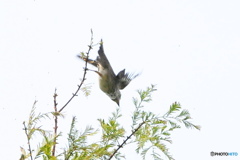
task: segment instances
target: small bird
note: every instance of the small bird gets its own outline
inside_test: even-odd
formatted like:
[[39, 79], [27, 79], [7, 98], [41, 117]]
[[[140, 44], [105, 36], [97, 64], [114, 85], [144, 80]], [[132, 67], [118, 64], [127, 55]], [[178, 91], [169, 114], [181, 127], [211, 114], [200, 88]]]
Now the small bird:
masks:
[[100, 45], [100, 49], [99, 47], [98, 54], [100, 56], [97, 56], [96, 60], [87, 59], [86, 57], [78, 55], [78, 57], [92, 65], [98, 68], [98, 71], [92, 70], [92, 71], [96, 72], [99, 76], [99, 86], [101, 90], [111, 98], [111, 100], [112, 100], [117, 103], [118, 107], [120, 102], [121, 96], [120, 90], [124, 89], [131, 81], [132, 80], [138, 76], [140, 74], [135, 74], [125, 73], [125, 68], [116, 75], [115, 74], [104, 52], [103, 47], [103, 43], [101, 39]]

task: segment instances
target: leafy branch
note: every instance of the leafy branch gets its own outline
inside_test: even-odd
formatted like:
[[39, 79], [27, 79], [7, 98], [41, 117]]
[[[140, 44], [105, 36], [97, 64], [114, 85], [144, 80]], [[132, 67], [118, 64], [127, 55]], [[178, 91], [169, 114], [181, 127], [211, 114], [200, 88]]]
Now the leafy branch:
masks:
[[29, 156], [31, 160], [33, 160], [32, 152], [33, 152], [30, 141], [35, 133], [37, 132], [43, 135], [44, 133], [45, 135], [47, 131], [42, 129], [41, 126], [36, 125], [43, 119], [48, 118], [49, 118], [49, 113], [45, 113], [43, 114], [39, 113], [38, 115], [35, 114], [36, 106], [37, 101], [34, 101], [34, 103], [30, 113], [29, 118], [27, 122], [24, 121], [23, 124], [24, 128], [23, 129], [27, 138], [28, 148], [29, 153], [27, 155], [27, 152], [21, 146], [21, 150], [22, 154], [20, 160], [23, 160], [28, 158]]
[[[132, 140], [137, 144], [136, 152], [141, 154], [144, 160], [146, 159], [146, 155], [148, 151], [152, 150], [152, 154], [153, 158], [161, 160], [164, 154], [169, 160], [173, 160], [173, 157], [169, 154], [169, 150], [166, 145], [165, 142], [171, 143], [172, 141], [170, 137], [172, 131], [176, 129], [181, 127], [177, 122], [184, 123], [185, 127], [190, 128], [194, 128], [200, 130], [200, 126], [195, 125], [187, 120], [191, 119], [189, 112], [186, 110], [181, 110], [180, 104], [176, 102], [171, 105], [169, 111], [162, 116], [159, 116], [151, 112], [147, 112], [142, 109], [144, 108], [143, 103], [152, 101], [152, 93], [156, 90], [155, 85], [152, 85], [145, 90], [138, 90], [139, 98], [133, 97], [133, 103], [135, 106], [135, 110], [132, 117], [132, 132], [118, 147], [113, 153], [110, 157], [109, 160], [128, 142], [134, 135], [135, 139], [136, 140]], [[156, 149], [162, 152], [163, 154], [162, 156]], [[172, 115], [179, 112], [181, 112], [175, 116]]]
[[[52, 157], [56, 156], [55, 155], [57, 140], [58, 118], [58, 117], [66, 106], [68, 105], [77, 94], [81, 88], [84, 83], [85, 79], [86, 81], [87, 67], [87, 62], [89, 55], [89, 54], [93, 47], [93, 33], [91, 29], [91, 36], [90, 45], [88, 45], [88, 50], [86, 53], [86, 59], [83, 76], [81, 81], [77, 89], [72, 95], [68, 101], [58, 110], [57, 107], [58, 104], [57, 103], [56, 96], [57, 98], [56, 88], [53, 96], [54, 98], [54, 112], [52, 112], [52, 114], [54, 117], [54, 135], [52, 153]], [[35, 116], [34, 114], [36, 101], [35, 100], [34, 105], [31, 111], [30, 116], [27, 128], [25, 122], [23, 122], [25, 133], [27, 137], [28, 145], [29, 155], [26, 155], [26, 153], [24, 149], [21, 149], [22, 153], [24, 154], [21, 154], [26, 156], [21, 158], [23, 158], [23, 159], [30, 156], [31, 160], [33, 160], [31, 147], [30, 140], [32, 138], [32, 134], [36, 131], [39, 131], [43, 133], [44, 131], [39, 128], [34, 128], [32, 125], [36, 123], [36, 122], [43, 117], [40, 116], [48, 116], [46, 115], [41, 115]], [[45, 140], [47, 140], [45, 135]], [[82, 91], [86, 91], [86, 88], [85, 90]]]
[[[125, 128], [118, 122], [122, 115], [118, 107], [107, 120], [102, 119], [98, 119], [101, 127], [101, 140], [90, 143], [86, 140], [95, 135], [99, 135], [99, 131], [94, 129], [88, 125], [82, 133], [76, 128], [76, 117], [73, 117], [68, 136], [68, 147], [65, 148], [62, 153], [56, 156], [51, 153], [51, 148], [56, 147], [56, 141], [57, 137], [62, 135], [56, 133], [52, 136], [47, 132], [38, 127], [35, 123], [40, 121], [43, 118], [48, 117], [48, 114], [39, 114], [36, 116], [34, 112], [35, 108], [35, 103], [30, 114], [28, 125], [25, 127], [30, 140], [33, 133], [32, 130], [40, 132], [43, 136], [44, 142], [39, 148], [36, 154], [36, 157], [31, 159], [32, 160], [41, 157], [44, 159], [55, 160], [59, 157], [62, 157], [66, 160], [96, 160], [94, 159], [111, 160], [113, 157], [119, 159], [124, 158], [124, 155], [119, 151], [124, 147], [130, 143], [136, 143], [136, 152], [141, 155], [143, 160], [145, 160], [147, 155], [151, 155], [154, 159], [159, 160], [165, 159], [166, 156], [169, 160], [173, 160], [173, 158], [170, 154], [167, 145], [168, 143], [172, 143], [171, 134], [175, 129], [181, 128], [182, 124], [187, 128], [194, 128], [200, 130], [200, 126], [192, 124], [189, 120], [191, 119], [190, 114], [187, 110], [182, 109], [179, 103], [176, 102], [172, 104], [167, 112], [161, 116], [149, 111], [145, 111], [145, 104], [150, 102], [152, 99], [152, 93], [156, 90], [155, 85], [152, 85], [145, 90], [137, 90], [138, 97], [133, 98], [133, 102], [135, 109], [132, 115], [132, 131], [127, 137]], [[21, 160], [27, 159], [33, 153], [26, 154], [25, 150], [22, 150]], [[55, 97], [54, 100], [55, 107], [57, 105]], [[152, 154], [148, 154], [151, 150]], [[123, 141], [120, 144], [119, 141]], [[30, 146], [28, 150], [31, 150]]]
[[[107, 120], [98, 118], [102, 133], [88, 125], [82, 133], [76, 126], [77, 121], [75, 116], [73, 117], [67, 139], [69, 144], [64, 148], [60, 154], [56, 155], [57, 141], [59, 136], [63, 136], [58, 131], [58, 120], [59, 116], [63, 116], [62, 112], [77, 94], [80, 89], [84, 92], [86, 96], [90, 93], [90, 86], [83, 86], [85, 79], [86, 81], [87, 65], [89, 54], [93, 47], [93, 34], [91, 30], [91, 40], [86, 53], [81, 53], [86, 60], [82, 79], [77, 89], [66, 103], [58, 110], [57, 96], [57, 92], [56, 88], [53, 97], [53, 104], [54, 110], [51, 114], [53, 115], [54, 123], [54, 127], [53, 134], [46, 130], [42, 129], [42, 126], [37, 124], [43, 119], [49, 118], [49, 113], [41, 114], [35, 114], [37, 100], [34, 103], [27, 122], [23, 122], [25, 134], [27, 138], [28, 150], [28, 154], [22, 147], [21, 150], [22, 154], [20, 160], [24, 160], [29, 158], [33, 160], [40, 158], [44, 160], [57, 160], [59, 156], [63, 160], [93, 160], [97, 159], [106, 160], [106, 159], [111, 160], [113, 157], [119, 160], [126, 157], [120, 152], [120, 149], [131, 143], [136, 143], [136, 152], [141, 155], [143, 160], [145, 160], [147, 155], [151, 155], [156, 160], [161, 160], [166, 156], [169, 160], [173, 160], [173, 158], [170, 154], [166, 144], [172, 143], [171, 136], [172, 131], [182, 127], [182, 123], [187, 128], [194, 128], [200, 130], [200, 126], [192, 124], [189, 111], [181, 108], [180, 104], [176, 102], [172, 104], [167, 112], [161, 116], [160, 114], [156, 114], [150, 111], [145, 110], [145, 104], [152, 102], [152, 94], [157, 90], [155, 85], [152, 85], [144, 90], [137, 90], [138, 96], [132, 98], [135, 109], [132, 114], [132, 121], [130, 134], [126, 135], [127, 132], [123, 126], [118, 122], [122, 115], [118, 107]], [[43, 142], [38, 147], [36, 151], [35, 157], [33, 157], [33, 151], [31, 144], [32, 137], [36, 132], [41, 134]], [[101, 139], [89, 144], [88, 139], [100, 134]], [[151, 150], [152, 154], [148, 154]]]

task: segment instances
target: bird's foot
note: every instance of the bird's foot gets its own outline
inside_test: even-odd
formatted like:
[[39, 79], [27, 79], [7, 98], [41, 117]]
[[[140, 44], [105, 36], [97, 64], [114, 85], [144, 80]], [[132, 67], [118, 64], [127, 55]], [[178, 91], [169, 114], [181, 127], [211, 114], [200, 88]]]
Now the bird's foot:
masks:
[[100, 75], [100, 73], [99, 72], [95, 70], [89, 69], [87, 67], [83, 67], [84, 70], [88, 71], [92, 71]]

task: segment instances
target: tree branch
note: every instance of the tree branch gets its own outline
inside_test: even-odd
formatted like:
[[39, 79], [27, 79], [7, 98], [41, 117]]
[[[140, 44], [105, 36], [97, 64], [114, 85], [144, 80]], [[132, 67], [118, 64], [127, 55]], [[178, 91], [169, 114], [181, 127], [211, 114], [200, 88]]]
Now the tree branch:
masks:
[[56, 99], [57, 95], [58, 96], [56, 92], [56, 90], [55, 88], [55, 92], [53, 96], [54, 98], [54, 112], [56, 112], [52, 115], [54, 115], [54, 143], [52, 151], [52, 156], [55, 156], [56, 144], [57, 144], [56, 140], [57, 142], [57, 134], [58, 124], [58, 120], [57, 105], [58, 105]]
[[84, 73], [81, 81], [79, 85], [78, 86], [77, 90], [73, 94], [71, 97], [62, 108], [58, 111], [57, 108], [57, 104], [58, 106], [56, 99], [57, 95], [58, 96], [56, 92], [56, 88], [55, 91], [55, 92], [53, 96], [54, 98], [54, 115], [53, 113], [54, 117], [54, 145], [52, 151], [52, 156], [55, 156], [56, 147], [57, 141], [56, 143], [57, 139], [57, 135], [58, 123], [58, 116], [63, 109], [70, 103], [75, 96], [77, 96], [77, 94], [82, 86], [85, 80], [86, 80], [87, 68], [87, 64], [89, 63], [87, 63], [89, 56], [89, 54], [92, 48], [93, 44], [93, 33], [91, 29], [91, 36], [90, 45], [88, 45], [88, 50], [86, 54], [87, 56], [86, 55], [86, 60], [84, 69]]
[[26, 122], [23, 122], [25, 133], [27, 137], [28, 144], [29, 152], [31, 160], [33, 160], [31, 147], [30, 143], [30, 139], [28, 133], [27, 134], [27, 129], [25, 123]]
[[125, 143], [126, 145], [126, 143], [130, 138], [131, 140], [131, 138], [142, 126], [142, 125], [146, 123], [146, 121], [144, 121], [129, 135], [131, 136], [127, 136], [127, 138], [122, 142], [123, 143], [118, 146], [118, 147], [109, 158], [108, 160], [111, 160], [114, 156], [120, 149], [121, 147], [122, 149]]
[[79, 85], [78, 86], [77, 91], [76, 89], [75, 93], [73, 93], [72, 97], [68, 100], [64, 106], [58, 111], [60, 113], [72, 100], [76, 95], [77, 97], [77, 94], [82, 86], [85, 80], [86, 80], [87, 68], [87, 63], [89, 56], [89, 54], [92, 48], [93, 44], [93, 33], [91, 29], [91, 39], [89, 47], [88, 45], [88, 50], [86, 54], [87, 54], [85, 63], [84, 72], [82, 79]]

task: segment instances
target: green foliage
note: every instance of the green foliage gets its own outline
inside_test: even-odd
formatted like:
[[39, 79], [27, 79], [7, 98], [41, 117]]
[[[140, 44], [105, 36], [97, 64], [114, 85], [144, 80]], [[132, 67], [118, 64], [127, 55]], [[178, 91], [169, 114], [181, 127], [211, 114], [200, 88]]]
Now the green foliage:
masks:
[[122, 116], [120, 115], [119, 114], [119, 110], [118, 108], [116, 113], [113, 113], [113, 117], [110, 117], [108, 121], [109, 122], [105, 122], [105, 120], [103, 119], [99, 119], [100, 125], [101, 123], [102, 131], [102, 142], [108, 144], [114, 145], [116, 140], [119, 139], [119, 138], [124, 136], [125, 131], [123, 127], [120, 127], [120, 125], [117, 121], [118, 118]]
[[52, 136], [49, 134], [43, 134], [43, 139], [44, 137], [42, 144], [40, 145], [39, 146], [36, 153], [35, 159], [42, 158], [44, 160], [57, 160], [57, 157], [53, 156], [52, 155], [52, 149], [55, 143], [54, 141], [55, 140], [53, 139], [57, 137], [50, 137]]
[[22, 155], [21, 156], [20, 160], [23, 160], [29, 158], [30, 156], [32, 160], [33, 159], [32, 155], [31, 144], [30, 146], [30, 141], [36, 133], [40, 133], [44, 138], [45, 140], [41, 146], [41, 147], [38, 148], [35, 159], [39, 158], [42, 154], [43, 155], [43, 159], [49, 159], [53, 160], [55, 159], [51, 157], [51, 149], [54, 144], [53, 144], [51, 140], [49, 140], [49, 132], [41, 128], [38, 124], [42, 119], [49, 118], [49, 114], [51, 113], [47, 113], [41, 114], [40, 112], [37, 116], [35, 113], [37, 100], [34, 103], [27, 122], [27, 126], [25, 121], [23, 122], [24, 128], [28, 143], [29, 147], [29, 153], [26, 153], [25, 149], [23, 148], [21, 148]]
[[[27, 131], [28, 139], [29, 141], [35, 133], [35, 132], [39, 132], [43, 134], [45, 133], [45, 130], [41, 129], [41, 126], [36, 125], [41, 121], [41, 119], [49, 118], [49, 113], [42, 114], [40, 113], [37, 115], [35, 115], [36, 104], [37, 102], [36, 100], [34, 103], [31, 111], [30, 114], [27, 124], [27, 126], [25, 126], [24, 130]], [[23, 122], [24, 124], [26, 123], [24, 122]]]
[[[143, 110], [143, 102], [148, 102], [152, 100], [151, 97], [152, 92], [156, 91], [155, 86], [151, 84], [151, 87], [149, 87], [144, 91], [138, 91], [140, 101], [138, 98], [133, 98], [133, 102], [135, 106], [135, 110], [132, 117], [132, 128], [135, 129], [137, 124], [143, 124], [140, 129], [136, 132], [135, 137], [135, 141], [137, 144], [136, 152], [141, 154], [144, 160], [146, 158], [146, 154], [152, 149], [152, 155], [154, 159], [162, 159], [163, 156], [158, 152], [156, 152], [157, 149], [163, 153], [169, 160], [173, 159], [169, 152], [169, 150], [166, 145], [166, 143], [171, 143], [172, 141], [170, 136], [172, 131], [176, 129], [181, 127], [178, 123], [184, 123], [185, 127], [190, 128], [194, 128], [200, 130], [200, 126], [195, 125], [187, 120], [191, 119], [189, 112], [186, 110], [181, 110], [180, 104], [176, 102], [171, 105], [169, 111], [162, 116], [157, 115], [151, 112], [147, 112]], [[178, 114], [176, 113], [181, 112]]]
[[[176, 102], [172, 104], [167, 112], [161, 116], [152, 112], [143, 110], [145, 109], [144, 104], [152, 102], [152, 93], [156, 90], [155, 85], [152, 85], [145, 90], [137, 90], [138, 96], [133, 98], [133, 102], [135, 109], [132, 115], [132, 122], [130, 134], [126, 130], [127, 126], [124, 126], [119, 123], [119, 120], [122, 116], [119, 108], [107, 119], [98, 119], [101, 128], [97, 130], [88, 125], [81, 133], [76, 125], [77, 121], [75, 116], [72, 120], [67, 138], [68, 142], [67, 146], [61, 150], [58, 148], [59, 153], [56, 157], [53, 153], [54, 146], [56, 147], [56, 141], [61, 134], [54, 135], [44, 129], [38, 124], [42, 119], [49, 118], [49, 113], [45, 114], [35, 114], [36, 102], [34, 104], [29, 116], [29, 120], [24, 123], [24, 129], [27, 137], [29, 148], [28, 154], [25, 149], [21, 148], [22, 154], [20, 160], [31, 159], [55, 160], [59, 159], [70, 160], [109, 160], [113, 158], [120, 160], [124, 158], [124, 155], [119, 150], [130, 143], [136, 143], [136, 153], [140, 154], [143, 160], [147, 159], [148, 156], [152, 156], [152, 159], [158, 160], [167, 159], [172, 160], [173, 158], [169, 151], [167, 144], [172, 143], [171, 132], [183, 126], [187, 128], [194, 128], [200, 130], [200, 126], [192, 124], [189, 120], [191, 119], [190, 114], [187, 110], [182, 109], [180, 104]], [[41, 138], [42, 142], [36, 150], [32, 150], [30, 141], [32, 140], [35, 133], [39, 133], [37, 139]], [[96, 138], [94, 137], [99, 137], [101, 138], [91, 143], [87, 140]], [[54, 114], [55, 112], [51, 114], [54, 118], [62, 114]], [[62, 143], [61, 147], [65, 145]]]
[[91, 158], [91, 154], [93, 157], [94, 153], [91, 151], [97, 148], [98, 147], [97, 143], [96, 145], [92, 144], [87, 145], [87, 138], [92, 136], [96, 134], [98, 132], [94, 130], [91, 126], [87, 126], [83, 132], [81, 133], [77, 130], [75, 126], [76, 122], [76, 117], [73, 117], [70, 129], [68, 136], [68, 146], [66, 150], [65, 150], [63, 154], [64, 154], [65, 160], [74, 159], [81, 159], [85, 158], [87, 159]]
[[85, 84], [81, 89], [81, 90], [84, 94], [86, 97], [90, 95], [91, 93], [91, 85], [87, 85]]

